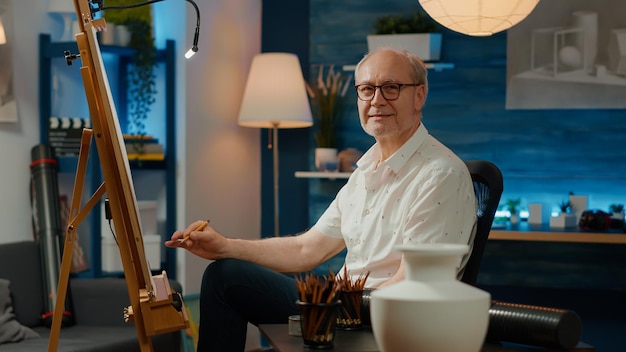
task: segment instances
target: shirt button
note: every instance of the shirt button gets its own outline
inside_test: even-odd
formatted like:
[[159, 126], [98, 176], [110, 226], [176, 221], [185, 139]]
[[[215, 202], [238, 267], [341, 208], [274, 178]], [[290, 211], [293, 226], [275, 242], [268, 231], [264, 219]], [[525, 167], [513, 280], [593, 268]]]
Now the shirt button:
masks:
[[369, 215], [370, 214], [370, 210], [368, 209], [365, 210], [365, 215]]

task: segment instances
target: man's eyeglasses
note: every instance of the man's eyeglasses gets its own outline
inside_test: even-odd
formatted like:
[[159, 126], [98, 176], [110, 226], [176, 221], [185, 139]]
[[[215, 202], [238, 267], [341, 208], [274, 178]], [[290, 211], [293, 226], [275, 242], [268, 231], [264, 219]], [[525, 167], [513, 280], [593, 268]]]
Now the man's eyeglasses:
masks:
[[364, 84], [356, 85], [355, 88], [359, 99], [365, 101], [372, 101], [375, 95], [376, 89], [380, 89], [380, 91], [384, 99], [390, 101], [398, 99], [402, 88], [408, 86], [419, 86], [423, 84], [417, 83], [410, 84], [392, 83], [386, 83], [382, 85], [374, 85]]

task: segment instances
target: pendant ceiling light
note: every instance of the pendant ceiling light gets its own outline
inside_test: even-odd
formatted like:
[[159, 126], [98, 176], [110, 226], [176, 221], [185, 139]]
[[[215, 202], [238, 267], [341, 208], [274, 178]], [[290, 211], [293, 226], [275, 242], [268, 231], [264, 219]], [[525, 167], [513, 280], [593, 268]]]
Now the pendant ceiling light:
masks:
[[471, 36], [489, 36], [493, 34], [510, 28], [521, 21], [530, 14], [540, 0], [419, 0], [420, 5], [432, 18], [442, 25], [454, 31]]

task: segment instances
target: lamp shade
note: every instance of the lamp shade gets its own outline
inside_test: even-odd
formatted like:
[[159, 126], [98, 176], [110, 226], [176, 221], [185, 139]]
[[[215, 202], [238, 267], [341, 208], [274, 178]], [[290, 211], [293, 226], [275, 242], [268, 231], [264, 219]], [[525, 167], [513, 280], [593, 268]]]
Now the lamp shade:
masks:
[[488, 36], [493, 34], [510, 28], [520, 22], [532, 12], [539, 0], [419, 0], [420, 5], [432, 18], [442, 25], [454, 31], [471, 36]]
[[255, 56], [252, 62], [239, 114], [239, 124], [246, 127], [267, 128], [297, 128], [308, 127], [312, 125], [312, 117], [304, 80], [299, 61], [296, 55], [288, 53], [263, 53]]
[[76, 11], [74, 6], [74, 2], [71, 0], [48, 0], [48, 12], [53, 13], [75, 13]]

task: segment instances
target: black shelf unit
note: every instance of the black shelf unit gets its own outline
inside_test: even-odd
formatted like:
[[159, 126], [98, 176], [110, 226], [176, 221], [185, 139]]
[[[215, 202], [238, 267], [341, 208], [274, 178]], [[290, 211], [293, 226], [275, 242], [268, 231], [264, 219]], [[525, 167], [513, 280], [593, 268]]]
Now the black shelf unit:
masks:
[[[165, 133], [165, 151], [164, 160], [142, 160], [141, 162], [130, 160], [131, 170], [159, 170], [165, 173], [166, 221], [162, 239], [168, 238], [176, 229], [176, 134], [175, 79], [176, 65], [175, 42], [167, 39], [165, 48], [157, 50], [157, 62], [165, 64], [165, 109], [164, 113]], [[52, 42], [49, 34], [42, 33], [39, 37], [39, 75], [40, 139], [41, 144], [48, 144], [49, 117], [51, 116], [52, 104], [51, 92], [52, 86], [52, 66], [55, 59], [64, 59], [64, 51], [68, 50], [72, 53], [78, 52], [77, 42]], [[117, 79], [118, 83], [117, 94], [114, 98], [121, 126], [125, 126], [127, 113], [127, 95], [126, 78], [128, 74], [128, 68], [132, 61], [134, 48], [102, 45], [101, 52], [114, 55], [118, 61]], [[87, 271], [76, 274], [77, 277], [99, 277], [121, 274], [102, 272], [101, 216], [99, 207], [95, 207], [90, 214], [90, 263]], [[85, 189], [85, 194], [91, 194], [103, 182], [95, 143], [92, 143], [89, 159]], [[165, 247], [161, 261], [161, 269], [166, 270], [169, 278], [176, 279], [176, 250]], [[75, 173], [78, 159], [72, 156], [58, 156], [59, 173]]]

